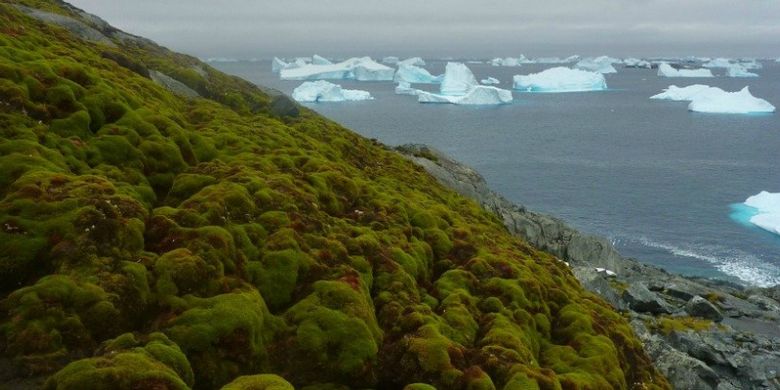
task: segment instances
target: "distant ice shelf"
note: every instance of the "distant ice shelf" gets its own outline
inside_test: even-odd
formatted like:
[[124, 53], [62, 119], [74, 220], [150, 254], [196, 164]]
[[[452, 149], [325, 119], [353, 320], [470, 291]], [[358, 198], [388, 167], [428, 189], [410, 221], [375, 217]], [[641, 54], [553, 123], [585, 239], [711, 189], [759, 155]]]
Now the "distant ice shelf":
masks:
[[292, 95], [293, 99], [299, 102], [336, 102], [351, 101], [372, 100], [373, 98], [368, 91], [344, 89], [339, 85], [322, 80], [310, 81], [305, 82], [298, 87], [294, 89]]
[[513, 79], [513, 88], [530, 92], [576, 92], [606, 90], [607, 86], [605, 78], [602, 73], [564, 67], [556, 67], [545, 70], [541, 72], [527, 75], [516, 75]]

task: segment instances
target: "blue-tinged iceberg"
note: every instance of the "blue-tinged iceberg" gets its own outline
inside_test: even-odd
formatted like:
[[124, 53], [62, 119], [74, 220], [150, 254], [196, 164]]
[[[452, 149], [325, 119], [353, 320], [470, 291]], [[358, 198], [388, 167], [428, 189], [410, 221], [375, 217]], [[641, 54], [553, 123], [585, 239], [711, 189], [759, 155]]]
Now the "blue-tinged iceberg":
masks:
[[737, 78], [756, 77], [760, 76], [756, 73], [750, 72], [746, 67], [741, 64], [733, 64], [725, 70], [727, 71], [726, 75], [729, 77]]
[[361, 58], [353, 58], [334, 64], [309, 64], [291, 69], [281, 69], [280, 74], [281, 79], [286, 80], [311, 80], [334, 79], [352, 79], [362, 81], [389, 81], [393, 79], [395, 73], [394, 69], [376, 62], [369, 57], [363, 57]]
[[684, 87], [678, 87], [675, 85], [671, 85], [661, 93], [651, 97], [649, 99], [679, 101], [691, 101], [698, 95], [706, 92], [712, 89], [716, 89], [722, 91], [720, 88], [712, 87], [700, 84], [695, 84]]
[[310, 81], [305, 82], [293, 90], [292, 98], [299, 102], [336, 102], [351, 101], [372, 100], [370, 93], [366, 91], [344, 89], [339, 85], [322, 80]]
[[617, 73], [617, 71], [612, 64], [622, 62], [618, 59], [606, 56], [601, 56], [594, 58], [586, 58], [581, 60], [575, 64], [575, 68], [605, 74]]
[[316, 54], [312, 56], [312, 64], [317, 65], [332, 65], [333, 63], [329, 60], [323, 57]]
[[563, 67], [554, 67], [538, 73], [526, 75], [516, 75], [513, 79], [513, 87], [519, 90], [523, 90], [531, 92], [576, 92], [606, 90], [607, 86], [605, 78], [601, 73]]
[[735, 92], [727, 92], [717, 88], [712, 88], [701, 92], [695, 95], [688, 107], [689, 111], [708, 113], [743, 114], [762, 113], [771, 113], [775, 112], [775, 107], [764, 99], [754, 97], [750, 92], [748, 87], [744, 87], [741, 91]]
[[480, 81], [482, 84], [489, 85], [493, 85], [500, 84], [500, 81], [497, 79], [493, 77], [489, 77], [485, 79], [483, 79]]
[[749, 218], [749, 222], [769, 232], [780, 235], [780, 193], [771, 193], [763, 191], [758, 194], [750, 197], [743, 203], [754, 210], [753, 215]]
[[453, 95], [455, 96], [464, 95], [475, 86], [479, 84], [471, 71], [465, 64], [457, 62], [448, 62], [445, 68], [445, 73], [441, 83], [440, 92], [444, 95]]
[[511, 91], [489, 86], [485, 86], [477, 85], [468, 90], [466, 94], [458, 96], [440, 94], [436, 94], [424, 91], [417, 91], [418, 101], [422, 103], [445, 103], [461, 105], [492, 105], [507, 104], [513, 102], [513, 97]]
[[739, 64], [745, 68], [749, 70], [755, 70], [764, 68], [762, 63], [757, 61], [754, 57], [750, 59], [744, 59], [740, 60]]
[[400, 81], [395, 88], [395, 93], [399, 95], [411, 95], [415, 96], [418, 94], [419, 90], [412, 88], [410, 83], [405, 81]]
[[437, 76], [433, 76], [425, 69], [418, 66], [405, 64], [406, 63], [399, 63], [399, 67], [395, 74], [394, 79], [395, 82], [421, 83], [428, 84], [434, 84], [441, 83], [443, 79], [443, 75]]
[[665, 77], [677, 77], [700, 78], [709, 78], [714, 77], [712, 73], [709, 69], [676, 69], [667, 63], [664, 62], [658, 65], [658, 76]]
[[421, 67], [426, 65], [426, 63], [422, 58], [418, 57], [413, 57], [400, 61], [397, 62], [398, 65], [408, 65]]

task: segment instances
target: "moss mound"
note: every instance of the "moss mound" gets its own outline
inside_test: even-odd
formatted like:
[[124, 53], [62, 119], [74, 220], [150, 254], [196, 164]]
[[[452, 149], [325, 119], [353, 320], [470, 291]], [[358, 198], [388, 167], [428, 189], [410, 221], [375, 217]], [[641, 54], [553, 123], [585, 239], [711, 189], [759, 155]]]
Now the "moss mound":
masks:
[[[668, 388], [624, 320], [599, 299], [583, 290], [563, 263], [508, 235], [500, 222], [473, 203], [438, 185], [433, 178], [391, 151], [301, 107], [295, 116], [278, 116], [269, 96], [249, 83], [223, 74], [191, 57], [173, 53], [149, 41], [119, 31], [57, 0], [0, 1], [0, 347], [3, 363], [13, 370], [0, 370], [0, 382], [30, 377], [45, 379], [45, 388], [288, 389], [406, 388], [411, 389], [533, 389]], [[64, 28], [25, 15], [19, 3], [78, 20], [108, 37], [100, 42], [85, 41]], [[161, 72], [198, 93], [198, 98], [181, 98], [148, 77]]]

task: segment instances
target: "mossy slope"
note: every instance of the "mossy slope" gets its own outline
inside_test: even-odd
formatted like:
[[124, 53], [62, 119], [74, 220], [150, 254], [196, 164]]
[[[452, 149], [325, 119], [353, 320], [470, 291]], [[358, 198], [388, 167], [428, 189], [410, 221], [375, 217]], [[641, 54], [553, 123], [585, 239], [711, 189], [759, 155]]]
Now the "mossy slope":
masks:
[[[669, 388], [665, 380], [655, 371], [624, 319], [580, 286], [564, 264], [508, 235], [500, 223], [473, 203], [441, 187], [431, 177], [396, 154], [304, 109], [296, 118], [272, 115], [270, 97], [247, 83], [222, 74], [194, 59], [113, 30], [59, 2], [28, 0], [19, 3], [76, 18], [107, 34], [113, 44], [88, 42], [59, 27], [30, 18], [8, 2], [0, 2], [0, 285], [3, 291], [0, 340], [4, 362], [14, 364], [13, 382], [25, 377], [48, 378], [45, 388], [221, 388], [373, 388], [554, 389]], [[176, 96], [148, 78], [150, 70], [164, 73], [198, 92], [200, 99]]]

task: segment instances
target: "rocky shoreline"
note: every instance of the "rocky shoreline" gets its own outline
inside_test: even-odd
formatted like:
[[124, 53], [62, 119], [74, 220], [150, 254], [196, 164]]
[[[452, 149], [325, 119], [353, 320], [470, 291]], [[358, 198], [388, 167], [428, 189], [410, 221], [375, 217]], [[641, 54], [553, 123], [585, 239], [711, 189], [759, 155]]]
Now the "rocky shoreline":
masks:
[[478, 172], [425, 145], [410, 144], [396, 147], [399, 152], [419, 165], [444, 185], [476, 201], [503, 221], [508, 230], [538, 248], [553, 254], [570, 265], [572, 271], [586, 289], [597, 294], [627, 317], [655, 364], [667, 377], [675, 389], [780, 389], [780, 286], [764, 289], [746, 287], [726, 282], [671, 274], [659, 268], [623, 256], [604, 238], [585, 234], [572, 228], [560, 219], [531, 211], [520, 205], [514, 204], [491, 190]]

